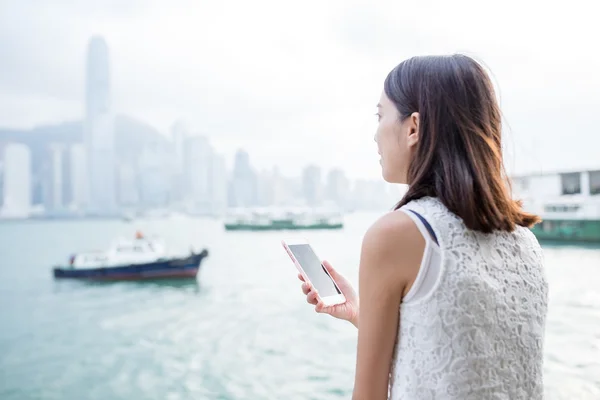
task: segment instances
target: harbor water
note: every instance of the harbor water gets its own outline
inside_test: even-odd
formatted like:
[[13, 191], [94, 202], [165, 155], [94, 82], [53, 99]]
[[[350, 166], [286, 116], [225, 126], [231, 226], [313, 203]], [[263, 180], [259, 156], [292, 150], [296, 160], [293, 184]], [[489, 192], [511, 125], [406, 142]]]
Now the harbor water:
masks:
[[[259, 399], [349, 399], [353, 384], [356, 342], [356, 329], [348, 323], [315, 313], [302, 296], [294, 267], [280, 245], [281, 237], [306, 237], [320, 254], [356, 283], [360, 245], [365, 230], [379, 215], [359, 213], [346, 216], [344, 230], [304, 232], [225, 232], [220, 220], [182, 217], [139, 221], [41, 221], [3, 222], [0, 227], [0, 400], [96, 399], [100, 400]], [[550, 302], [545, 345], [545, 372], [546, 398], [552, 400], [600, 400], [600, 248], [548, 245], [544, 247], [550, 291]], [[55, 281], [51, 275], [51, 266], [63, 262], [75, 251], [106, 248], [117, 235], [130, 237], [139, 229], [148, 234], [160, 234], [174, 251], [207, 248], [210, 252], [196, 280], [184, 281], [95, 283], [76, 281]]]

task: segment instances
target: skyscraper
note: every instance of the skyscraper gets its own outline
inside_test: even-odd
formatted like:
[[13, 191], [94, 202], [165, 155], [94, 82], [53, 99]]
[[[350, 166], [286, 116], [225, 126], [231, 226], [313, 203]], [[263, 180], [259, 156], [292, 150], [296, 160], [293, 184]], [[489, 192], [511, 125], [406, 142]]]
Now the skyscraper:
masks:
[[249, 154], [244, 150], [238, 150], [235, 156], [233, 174], [231, 184], [230, 201], [230, 205], [234, 207], [252, 207], [256, 205], [257, 195], [257, 177], [255, 172], [250, 163]]
[[162, 146], [160, 142], [150, 142], [145, 145], [143, 151], [138, 160], [139, 178], [141, 201], [145, 206], [154, 207], [162, 207], [166, 206], [169, 200], [169, 172], [166, 167], [167, 156], [166, 149]]
[[212, 198], [211, 189], [211, 164], [214, 151], [210, 143], [206, 137], [202, 136], [190, 136], [185, 141], [185, 155], [186, 191], [189, 195], [188, 198], [188, 206], [196, 213], [207, 213], [210, 211]]
[[131, 163], [122, 163], [118, 168], [118, 202], [120, 206], [128, 207], [137, 206], [140, 201], [140, 189], [143, 190], [143, 179], [149, 179], [143, 176], [138, 180], [138, 168]]
[[61, 143], [51, 143], [48, 149], [48, 162], [45, 169], [44, 202], [44, 206], [47, 212], [54, 212], [59, 211], [64, 207], [66, 199], [64, 199], [63, 186], [67, 185], [64, 179], [65, 161], [65, 149]]
[[86, 154], [85, 147], [80, 144], [75, 144], [70, 147], [69, 155], [71, 168], [70, 172], [71, 176], [71, 201], [69, 206], [72, 210], [80, 212], [85, 210], [88, 200], [89, 191], [88, 188], [88, 177], [89, 175], [87, 171], [88, 164], [86, 158]]
[[24, 218], [28, 217], [31, 210], [31, 153], [29, 147], [23, 144], [12, 143], [5, 146], [4, 152], [3, 206], [1, 216], [13, 218]]
[[225, 158], [221, 155], [214, 152], [212, 156], [211, 175], [211, 184], [212, 206], [212, 214], [218, 216], [222, 215], [226, 212], [227, 204], [227, 172]]
[[86, 149], [88, 166], [89, 207], [91, 212], [97, 214], [113, 214], [116, 209], [116, 164], [114, 142], [114, 117], [111, 109], [110, 98], [110, 81], [108, 55], [108, 48], [104, 39], [100, 37], [92, 37], [88, 45], [86, 79], [84, 138], [84, 144]]
[[190, 193], [187, 181], [189, 178], [185, 163], [190, 161], [185, 157], [188, 153], [185, 148], [188, 137], [190, 136], [188, 127], [183, 121], [179, 120], [171, 126], [171, 147], [172, 145], [169, 169], [171, 174], [170, 183], [171, 199], [176, 202], [180, 203], [189, 198]]
[[184, 174], [185, 166], [185, 150], [186, 140], [190, 135], [189, 130], [184, 122], [179, 120], [172, 125], [171, 130], [171, 135], [174, 151], [174, 155], [175, 161], [174, 170], [175, 174], [180, 175]]
[[348, 199], [350, 190], [350, 184], [343, 170], [337, 168], [330, 170], [327, 177], [326, 192], [326, 196], [328, 200], [332, 201], [336, 204], [341, 207], [346, 207]]
[[308, 165], [303, 171], [302, 179], [303, 185], [304, 196], [308, 206], [316, 206], [320, 204], [322, 199], [322, 193], [321, 170], [318, 166], [314, 165]]

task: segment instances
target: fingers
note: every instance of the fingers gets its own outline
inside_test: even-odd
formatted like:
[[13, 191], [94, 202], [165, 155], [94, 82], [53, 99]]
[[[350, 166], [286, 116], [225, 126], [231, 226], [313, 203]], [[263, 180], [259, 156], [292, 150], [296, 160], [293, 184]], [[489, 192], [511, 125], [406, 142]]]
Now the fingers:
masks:
[[323, 260], [322, 264], [326, 269], [328, 273], [332, 276], [335, 280], [338, 275], [337, 272], [333, 267], [327, 260]]
[[318, 302], [318, 292], [314, 289], [310, 283], [304, 282], [301, 287], [302, 289], [303, 294], [307, 296], [307, 301], [309, 304], [316, 305]]
[[298, 274], [299, 281], [300, 280], [304, 282], [305, 282], [304, 277], [303, 278], [302, 274]]
[[323, 302], [319, 301], [317, 301], [316, 305], [315, 310], [317, 313], [321, 313], [325, 312], [326, 307]]
[[305, 295], [309, 295], [308, 294], [311, 290], [311, 286], [309, 284], [305, 283], [303, 283], [302, 286], [302, 290]]
[[316, 291], [312, 291], [307, 294], [307, 298], [306, 299], [309, 304], [314, 305], [318, 305], [319, 301], [318, 299], [318, 295]]

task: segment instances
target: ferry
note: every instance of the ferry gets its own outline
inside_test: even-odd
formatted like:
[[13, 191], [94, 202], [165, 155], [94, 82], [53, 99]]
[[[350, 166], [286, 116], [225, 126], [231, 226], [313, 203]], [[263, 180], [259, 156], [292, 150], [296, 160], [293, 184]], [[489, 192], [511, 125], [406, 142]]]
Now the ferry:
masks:
[[526, 210], [541, 216], [543, 221], [532, 228], [533, 233], [541, 240], [552, 241], [600, 243], [600, 168], [596, 169], [567, 171], [517, 176], [512, 177], [512, 187], [516, 197], [523, 200], [523, 205]]
[[292, 209], [286, 210], [264, 209], [251, 209], [249, 210], [233, 210], [227, 217], [224, 224], [225, 229], [229, 231], [262, 231], [285, 230], [325, 230], [342, 229], [344, 225], [341, 213], [336, 211], [305, 209]]
[[164, 243], [160, 240], [155, 238], [151, 239], [138, 232], [134, 240], [118, 239], [105, 251], [94, 251], [75, 254], [70, 257], [67, 265], [53, 267], [53, 277], [59, 279], [64, 278], [106, 280], [137, 280], [167, 278], [195, 278], [202, 262], [208, 255], [208, 250], [204, 249], [199, 252], [191, 251], [189, 255], [172, 256], [167, 253]]

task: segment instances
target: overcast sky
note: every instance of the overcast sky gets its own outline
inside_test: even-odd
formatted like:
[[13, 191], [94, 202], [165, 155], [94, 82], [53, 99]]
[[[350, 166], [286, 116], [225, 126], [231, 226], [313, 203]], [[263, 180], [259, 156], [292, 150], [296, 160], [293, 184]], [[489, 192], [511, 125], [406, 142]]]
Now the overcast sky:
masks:
[[270, 0], [239, 1], [153, 0], [66, 1], [0, 0], [0, 126], [18, 128], [81, 118], [83, 110], [85, 53], [90, 35], [103, 35], [109, 47], [113, 106], [116, 111], [149, 123], [166, 135], [174, 121], [184, 119], [193, 132], [205, 134], [229, 160], [238, 147], [246, 148], [257, 167], [279, 165], [284, 172], [298, 172], [305, 163], [316, 162], [326, 167], [341, 166], [354, 176], [377, 178], [380, 174], [374, 139], [376, 105], [386, 73], [402, 60], [414, 55], [463, 52], [485, 63], [493, 73], [506, 120], [507, 168], [517, 172], [600, 166], [600, 56], [597, 42], [600, 37], [600, 26], [591, 1], [575, 0], [549, 5], [549, 1], [395, 1], [304, 0], [298, 2]]

